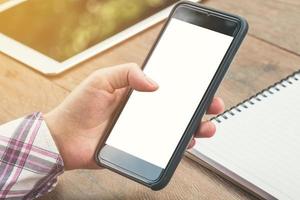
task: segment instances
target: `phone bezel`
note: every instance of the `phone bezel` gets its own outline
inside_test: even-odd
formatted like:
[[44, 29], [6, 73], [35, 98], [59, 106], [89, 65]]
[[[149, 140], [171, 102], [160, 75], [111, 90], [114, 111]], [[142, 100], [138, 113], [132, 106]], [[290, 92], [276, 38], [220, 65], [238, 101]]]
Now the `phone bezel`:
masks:
[[[107, 134], [105, 140], [99, 148], [95, 156], [98, 164], [149, 187], [154, 190], [162, 189], [167, 184], [179, 163], [188, 144], [193, 134], [198, 127], [198, 123], [202, 117], [224, 75], [227, 70], [230, 63], [247, 31], [247, 22], [242, 18], [211, 9], [189, 2], [179, 2], [173, 9], [157, 39], [141, 67], [144, 68], [152, 54], [154, 50], [170, 21], [175, 15], [178, 9], [182, 8], [191, 10], [194, 12], [200, 13], [229, 21], [234, 21], [237, 25], [237, 27], [233, 33], [233, 40], [216, 72], [209, 85], [193, 116], [176, 148], [165, 169], [160, 168], [160, 172], [158, 174], [157, 169], [153, 168], [154, 173], [149, 176], [140, 175], [129, 169], [124, 168], [124, 166], [128, 166], [128, 162], [132, 160], [126, 153], [119, 150], [119, 158], [115, 157], [115, 153], [113, 148], [105, 144], [107, 138], [128, 100], [132, 92], [131, 90], [126, 98], [122, 103], [112, 121], [112, 122], [107, 130]], [[125, 161], [121, 166], [116, 164], [121, 155], [122, 158], [129, 158], [125, 165]], [[142, 166], [146, 161], [136, 158], [140, 160], [137, 166]], [[145, 171], [145, 174], [150, 173]]]

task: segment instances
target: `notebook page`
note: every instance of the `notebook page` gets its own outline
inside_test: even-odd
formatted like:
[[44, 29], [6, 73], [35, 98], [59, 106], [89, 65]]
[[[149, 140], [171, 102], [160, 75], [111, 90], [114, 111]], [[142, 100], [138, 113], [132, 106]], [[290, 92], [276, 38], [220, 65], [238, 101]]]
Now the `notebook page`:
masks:
[[198, 139], [193, 151], [197, 151], [222, 166], [275, 197], [279, 199], [299, 199], [300, 194], [300, 76], [298, 72], [296, 76], [299, 80], [293, 80], [293, 84], [285, 84], [287, 87], [277, 86], [280, 90], [270, 89], [274, 94], [270, 95], [267, 91], [263, 93], [269, 97], [265, 98], [260, 95], [261, 101], [255, 101], [255, 105], [246, 102], [247, 110], [241, 104], [239, 108], [242, 112], [232, 111], [236, 114], [233, 116], [229, 115], [227, 120], [220, 118], [222, 122], [213, 121], [217, 127], [216, 135], [212, 138], [206, 139]]

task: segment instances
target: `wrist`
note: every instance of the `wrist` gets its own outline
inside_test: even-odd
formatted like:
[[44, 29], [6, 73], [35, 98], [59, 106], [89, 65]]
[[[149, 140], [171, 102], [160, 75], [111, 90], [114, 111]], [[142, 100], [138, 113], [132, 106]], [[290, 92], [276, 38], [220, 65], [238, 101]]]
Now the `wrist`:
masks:
[[48, 128], [53, 140], [54, 141], [59, 152], [63, 160], [65, 170], [67, 170], [70, 168], [69, 165], [65, 151], [63, 142], [64, 140], [63, 135], [64, 129], [63, 131], [59, 122], [55, 116], [55, 113], [52, 111], [43, 115], [44, 120]]
[[[75, 136], [78, 135], [82, 135], [78, 129], [74, 128], [74, 124], [70, 123], [72, 120], [63, 117], [64, 115], [60, 111], [56, 109], [44, 115], [44, 119], [61, 156], [63, 160], [65, 170], [84, 169], [89, 169], [100, 168], [94, 163], [94, 159], [90, 157], [91, 153], [89, 149], [89, 145], [84, 143], [84, 136], [82, 140]], [[80, 144], [80, 146], [77, 145]]]

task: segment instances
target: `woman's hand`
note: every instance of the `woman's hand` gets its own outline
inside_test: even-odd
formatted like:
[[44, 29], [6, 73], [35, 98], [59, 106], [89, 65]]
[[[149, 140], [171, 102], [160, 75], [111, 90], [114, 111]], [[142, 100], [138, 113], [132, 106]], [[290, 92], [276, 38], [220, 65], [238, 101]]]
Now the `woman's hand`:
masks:
[[[96, 71], [85, 80], [56, 108], [44, 116], [46, 122], [56, 143], [64, 162], [66, 170], [83, 168], [88, 169], [99, 168], [94, 159], [94, 155], [98, 145], [103, 141], [106, 129], [110, 120], [120, 101], [130, 88], [140, 91], [147, 92], [153, 92], [158, 89], [158, 84], [145, 75], [141, 69], [135, 64], [130, 63], [126, 64], [102, 69]], [[211, 137], [215, 132], [215, 125], [208, 121], [202, 123], [199, 130], [195, 133], [195, 137]], [[223, 101], [219, 98], [214, 98], [207, 112], [210, 114], [218, 114], [224, 110], [224, 106]], [[195, 141], [193, 138], [189, 147], [194, 145]]]

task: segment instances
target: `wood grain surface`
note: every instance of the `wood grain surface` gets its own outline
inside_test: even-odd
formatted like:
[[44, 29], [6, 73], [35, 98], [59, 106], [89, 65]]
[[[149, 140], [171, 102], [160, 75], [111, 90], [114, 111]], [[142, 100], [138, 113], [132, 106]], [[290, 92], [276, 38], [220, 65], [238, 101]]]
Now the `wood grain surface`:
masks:
[[[240, 15], [248, 19], [250, 27], [249, 33], [238, 53], [218, 91], [217, 95], [223, 98], [228, 108], [266, 87], [279, 79], [283, 78], [294, 71], [300, 68], [300, 2], [296, 0], [254, 0], [250, 1], [234, 0], [206, 0], [205, 5]], [[94, 57], [74, 68], [56, 77], [46, 77], [9, 57], [0, 53], [0, 124], [34, 111], [47, 112], [61, 102], [68, 93], [93, 71], [97, 69], [127, 62], [135, 62], [141, 65], [162, 26], [161, 23]], [[162, 191], [154, 192], [140, 185], [107, 170], [90, 171], [86, 170], [79, 170], [67, 172], [60, 177], [59, 183], [54, 191], [39, 199], [46, 200], [85, 199], [89, 200], [100, 199], [168, 199], [172, 200], [181, 199], [214, 199], [219, 200], [228, 199], [245, 200], [257, 198], [192, 161], [184, 157], [169, 185]]]
[[264, 41], [295, 54], [300, 55], [300, 42], [299, 38], [300, 32], [300, 17], [299, 19], [300, 11], [300, 1], [296, 0], [253, 0], [249, 1], [239, 0], [211, 0], [206, 2], [206, 5], [219, 9], [240, 15], [246, 18], [251, 26], [249, 30], [249, 35], [250, 35]]

